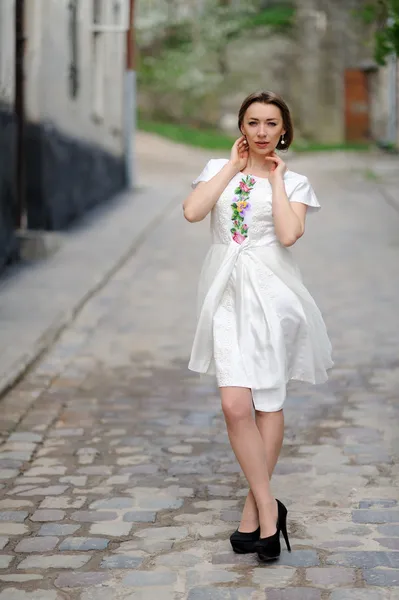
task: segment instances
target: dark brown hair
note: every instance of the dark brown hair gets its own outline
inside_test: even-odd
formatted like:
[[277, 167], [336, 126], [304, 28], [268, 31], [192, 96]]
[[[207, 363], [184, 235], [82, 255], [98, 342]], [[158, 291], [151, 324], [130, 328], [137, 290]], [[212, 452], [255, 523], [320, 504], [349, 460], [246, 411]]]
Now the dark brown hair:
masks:
[[294, 133], [290, 110], [282, 97], [275, 93], [270, 91], [261, 91], [250, 94], [243, 102], [240, 108], [238, 116], [238, 125], [240, 132], [245, 114], [248, 109], [253, 103], [272, 104], [278, 107], [281, 111], [283, 122], [283, 126], [285, 130], [284, 138], [285, 144], [282, 145], [280, 140], [276, 147], [279, 150], [284, 150], [288, 149], [293, 140]]

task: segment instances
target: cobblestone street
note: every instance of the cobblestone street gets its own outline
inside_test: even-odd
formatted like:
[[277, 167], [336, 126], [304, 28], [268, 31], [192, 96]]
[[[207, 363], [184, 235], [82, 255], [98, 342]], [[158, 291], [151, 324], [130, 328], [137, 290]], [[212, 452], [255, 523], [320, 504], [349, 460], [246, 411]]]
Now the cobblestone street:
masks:
[[166, 215], [96, 296], [92, 297], [52, 347], [1, 401], [3, 444], [0, 450], [0, 600], [399, 600], [399, 400], [399, 212], [382, 198], [374, 181], [366, 177], [364, 159], [354, 155], [297, 156], [289, 162], [290, 167], [309, 176], [324, 209], [308, 219], [307, 233], [294, 250], [307, 286], [322, 310], [333, 343], [335, 367], [325, 386], [290, 385], [285, 411], [287, 427], [284, 448], [272, 482], [275, 495], [287, 504], [292, 553], [283, 552], [279, 562], [265, 567], [252, 555], [234, 555], [228, 537], [237, 526], [247, 489], [228, 442], [215, 383], [189, 372], [187, 366], [195, 324], [196, 286], [201, 264], [208, 245], [208, 221], [195, 225], [184, 222], [180, 205]]

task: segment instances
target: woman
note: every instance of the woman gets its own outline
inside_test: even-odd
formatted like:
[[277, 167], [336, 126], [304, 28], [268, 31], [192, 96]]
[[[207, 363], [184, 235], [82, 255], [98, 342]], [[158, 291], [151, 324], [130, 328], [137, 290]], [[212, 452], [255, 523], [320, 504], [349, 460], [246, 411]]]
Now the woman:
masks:
[[300, 274], [289, 249], [304, 233], [306, 213], [318, 211], [320, 205], [306, 177], [289, 170], [274, 150], [288, 149], [293, 139], [293, 128], [289, 109], [282, 98], [271, 92], [259, 92], [246, 97], [239, 111], [238, 124], [242, 136], [233, 144], [230, 159], [210, 160], [201, 174], [193, 183], [194, 189], [184, 202], [184, 216], [190, 222], [200, 222], [211, 211], [212, 244], [202, 270], [199, 287], [199, 317], [189, 367], [193, 371], [216, 375], [230, 443], [250, 487], [239, 526], [229, 539], [235, 552], [257, 552], [260, 560], [272, 560], [280, 555], [280, 530], [290, 550], [286, 527], [287, 510], [284, 505], [273, 497], [269, 483], [281, 449], [284, 432], [283, 406], [286, 395], [286, 384], [291, 379], [320, 384], [327, 379], [327, 371], [332, 365], [330, 343], [322, 317], [313, 299], [301, 281]]

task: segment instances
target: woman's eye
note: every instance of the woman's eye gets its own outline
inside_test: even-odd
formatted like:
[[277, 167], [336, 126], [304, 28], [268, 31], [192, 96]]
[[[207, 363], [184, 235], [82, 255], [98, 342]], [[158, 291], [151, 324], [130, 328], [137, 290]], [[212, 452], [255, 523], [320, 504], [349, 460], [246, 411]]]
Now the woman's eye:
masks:
[[255, 122], [250, 122], [249, 125], [252, 126], [258, 124]]
[[270, 123], [271, 126], [274, 127], [278, 124], [275, 123]]

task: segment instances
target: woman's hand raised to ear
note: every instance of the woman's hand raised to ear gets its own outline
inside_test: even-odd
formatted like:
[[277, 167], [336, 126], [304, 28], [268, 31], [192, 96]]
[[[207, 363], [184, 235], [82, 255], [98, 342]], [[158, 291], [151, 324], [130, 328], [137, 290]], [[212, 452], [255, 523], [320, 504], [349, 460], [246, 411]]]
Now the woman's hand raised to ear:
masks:
[[241, 171], [246, 167], [248, 159], [249, 154], [248, 149], [248, 145], [245, 136], [241, 136], [241, 137], [237, 139], [233, 146], [231, 151], [230, 162], [234, 167], [237, 171], [237, 173]]

